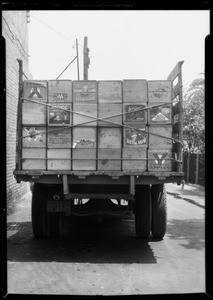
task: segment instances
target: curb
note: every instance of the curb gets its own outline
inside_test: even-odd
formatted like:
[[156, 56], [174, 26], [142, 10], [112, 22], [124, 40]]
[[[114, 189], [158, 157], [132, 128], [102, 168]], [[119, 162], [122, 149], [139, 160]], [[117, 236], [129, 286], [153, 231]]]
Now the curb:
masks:
[[193, 204], [200, 207], [205, 208], [205, 205], [203, 205], [194, 200], [180, 196], [181, 195], [176, 193], [170, 192], [167, 191], [167, 194], [173, 195], [175, 198], [181, 199]]

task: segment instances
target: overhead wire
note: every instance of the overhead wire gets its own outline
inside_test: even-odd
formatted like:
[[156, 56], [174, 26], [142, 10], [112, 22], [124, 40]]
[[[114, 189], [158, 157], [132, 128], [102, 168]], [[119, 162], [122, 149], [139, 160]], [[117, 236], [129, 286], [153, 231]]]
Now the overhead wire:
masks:
[[[44, 22], [39, 18], [33, 14], [30, 15], [37, 20], [42, 24], [59, 35], [64, 38], [68, 40], [73, 43], [73, 48], [75, 47], [75, 43], [77, 43], [73, 40], [72, 40], [68, 37], [57, 30], [50, 26]], [[84, 46], [78, 43], [78, 46], [79, 44], [82, 48]]]

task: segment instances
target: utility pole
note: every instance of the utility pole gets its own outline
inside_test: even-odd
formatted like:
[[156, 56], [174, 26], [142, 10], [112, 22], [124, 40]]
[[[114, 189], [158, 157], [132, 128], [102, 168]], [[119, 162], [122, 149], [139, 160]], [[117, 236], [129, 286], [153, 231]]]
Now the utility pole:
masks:
[[84, 47], [83, 51], [84, 61], [84, 80], [88, 80], [88, 70], [90, 62], [89, 53], [90, 50], [89, 49], [87, 46], [88, 42], [88, 38], [86, 37], [84, 37]]
[[76, 38], [76, 49], [77, 63], [77, 68], [78, 80], [80, 80], [79, 69], [79, 62], [78, 49], [78, 41]]

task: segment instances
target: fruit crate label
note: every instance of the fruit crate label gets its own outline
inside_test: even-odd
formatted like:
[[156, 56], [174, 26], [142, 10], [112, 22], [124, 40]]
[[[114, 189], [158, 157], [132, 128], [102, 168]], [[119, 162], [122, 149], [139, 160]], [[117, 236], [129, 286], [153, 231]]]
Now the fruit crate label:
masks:
[[54, 104], [54, 106], [48, 107], [48, 125], [71, 125], [71, 114], [70, 116], [71, 105], [65, 104], [67, 105], [58, 105]]

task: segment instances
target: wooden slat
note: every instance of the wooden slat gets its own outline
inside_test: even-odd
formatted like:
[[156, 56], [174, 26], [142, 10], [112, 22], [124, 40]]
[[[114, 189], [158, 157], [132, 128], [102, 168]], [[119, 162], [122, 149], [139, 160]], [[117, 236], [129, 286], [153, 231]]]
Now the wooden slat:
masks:
[[122, 82], [120, 81], [99, 81], [98, 84], [98, 99], [99, 103], [122, 103]]
[[179, 61], [171, 72], [168, 76], [167, 79], [173, 81], [174, 81], [174, 80], [178, 75], [181, 71], [181, 67], [184, 62], [185, 61]]
[[174, 87], [172, 91], [172, 99], [173, 99], [180, 94], [181, 90], [181, 88], [178, 82]]
[[145, 80], [124, 80], [123, 83], [123, 102], [132, 103], [132, 102], [135, 103], [147, 102], [147, 81]]
[[180, 101], [176, 103], [172, 108], [172, 112], [173, 116], [177, 114], [182, 113], [183, 109], [182, 107], [182, 103]]
[[173, 126], [173, 134], [180, 133], [182, 130], [182, 123], [180, 122], [176, 122]]
[[141, 148], [143, 147], [137, 148], [127, 147], [122, 149], [122, 159], [123, 157], [122, 167], [123, 171], [127, 171], [131, 170], [133, 171], [137, 170], [142, 171], [146, 171], [147, 167], [147, 148]]

